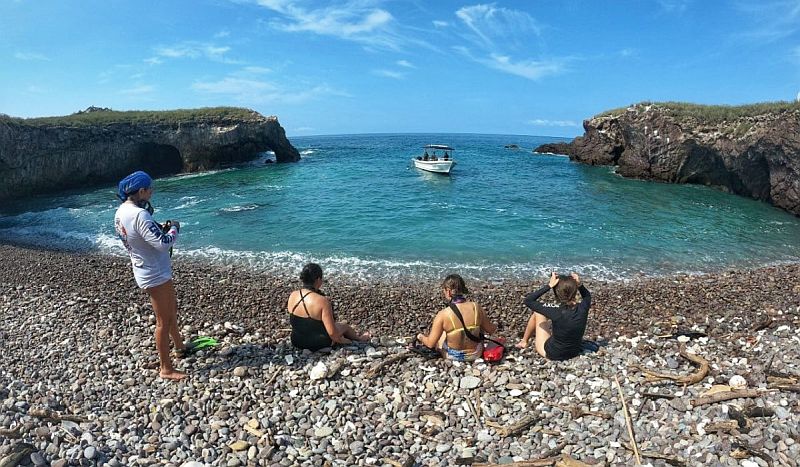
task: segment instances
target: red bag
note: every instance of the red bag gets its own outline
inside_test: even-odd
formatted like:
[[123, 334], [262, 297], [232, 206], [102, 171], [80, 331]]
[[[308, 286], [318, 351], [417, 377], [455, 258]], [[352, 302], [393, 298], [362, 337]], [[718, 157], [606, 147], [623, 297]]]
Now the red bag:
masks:
[[499, 336], [497, 340], [484, 337], [484, 347], [482, 356], [485, 362], [498, 362], [502, 360], [505, 350], [505, 338]]

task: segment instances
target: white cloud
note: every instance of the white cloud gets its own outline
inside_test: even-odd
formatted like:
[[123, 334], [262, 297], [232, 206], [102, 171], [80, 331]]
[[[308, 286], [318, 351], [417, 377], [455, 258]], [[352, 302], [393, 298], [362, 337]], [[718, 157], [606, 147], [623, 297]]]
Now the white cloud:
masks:
[[475, 44], [478, 51], [474, 53], [464, 46], [457, 46], [453, 48], [476, 62], [495, 70], [532, 80], [564, 72], [566, 59], [555, 58], [543, 59], [518, 56], [530, 50], [531, 41], [537, 42], [541, 41], [541, 27], [535, 19], [526, 12], [502, 7], [497, 7], [495, 3], [465, 6], [456, 11], [455, 15], [461, 20], [470, 32], [466, 38]]
[[406, 60], [399, 60], [395, 63], [399, 66], [407, 68], [416, 68], [413, 64]]
[[748, 1], [740, 1], [735, 4], [737, 9], [745, 15], [747, 19], [753, 23], [753, 28], [743, 33], [746, 38], [762, 43], [770, 43], [793, 35], [800, 31], [800, 0], [759, 0], [754, 2]]
[[231, 47], [218, 45], [210, 43], [194, 42], [190, 41], [168, 46], [159, 46], [154, 48], [155, 56], [144, 60], [147, 64], [154, 65], [163, 63], [164, 59], [177, 59], [184, 58], [195, 59], [203, 57], [210, 60], [228, 63], [238, 63], [237, 61], [227, 58], [226, 54], [232, 50]]
[[228, 37], [230, 36], [230, 32], [227, 30], [222, 30], [216, 33], [215, 33], [213, 37], [216, 38], [223, 38]]
[[305, 102], [329, 95], [343, 96], [350, 97], [346, 93], [335, 90], [324, 84], [307, 87], [297, 90], [281, 86], [269, 81], [232, 76], [228, 76], [218, 81], [199, 81], [192, 84], [191, 88], [199, 93], [226, 96], [239, 102], [249, 105], [268, 103], [281, 103], [296, 104]]
[[682, 13], [686, 11], [689, 6], [692, 2], [692, 0], [658, 0], [658, 4], [660, 5], [662, 10], [668, 13]]
[[561, 127], [576, 127], [580, 125], [574, 121], [564, 120], [556, 120], [540, 119], [536, 118], [528, 121], [527, 123], [531, 125], [538, 126]]
[[534, 81], [546, 76], [559, 74], [566, 70], [563, 61], [555, 60], [532, 60], [528, 59], [514, 60], [509, 56], [496, 53], [489, 53], [488, 56], [476, 56], [472, 54], [470, 50], [462, 46], [456, 46], [455, 50], [465, 55], [476, 62], [484, 65], [490, 68], [528, 79]]
[[50, 61], [50, 58], [45, 55], [40, 53], [28, 52], [16, 52], [13, 56], [17, 59], [27, 61]]
[[501, 40], [505, 43], [516, 40], [516, 38], [532, 33], [537, 36], [541, 34], [541, 29], [534, 18], [526, 12], [499, 7], [493, 4], [480, 4], [463, 7], [456, 11], [456, 15], [474, 34], [473, 41], [489, 47], [494, 47], [495, 42]]
[[386, 77], [394, 79], [403, 79], [406, 77], [405, 73], [400, 72], [391, 70], [383, 69], [372, 70], [372, 73], [378, 76]]
[[317, 8], [307, 8], [299, 6], [299, 2], [287, 0], [256, 0], [258, 4], [282, 15], [281, 19], [274, 19], [269, 23], [277, 29], [290, 32], [309, 32], [326, 36], [331, 36], [363, 44], [367, 46], [395, 50], [399, 50], [406, 44], [425, 45], [422, 41], [404, 36], [397, 32], [399, 25], [391, 13], [375, 6], [375, 0], [346, 0], [338, 4]]
[[138, 85], [131, 88], [121, 90], [120, 93], [127, 95], [142, 95], [149, 94], [155, 91], [155, 87], [151, 85]]
[[251, 74], [267, 74], [273, 72], [270, 68], [258, 66], [247, 66], [242, 69], [243, 72]]
[[480, 60], [488, 66], [495, 69], [532, 80], [537, 80], [543, 76], [557, 74], [563, 70], [563, 66], [559, 62], [548, 61], [522, 60], [515, 62], [508, 56], [495, 54], [491, 54], [489, 59]]
[[445, 28], [449, 26], [450, 25], [449, 22], [440, 20], [434, 20], [432, 23], [435, 28]]

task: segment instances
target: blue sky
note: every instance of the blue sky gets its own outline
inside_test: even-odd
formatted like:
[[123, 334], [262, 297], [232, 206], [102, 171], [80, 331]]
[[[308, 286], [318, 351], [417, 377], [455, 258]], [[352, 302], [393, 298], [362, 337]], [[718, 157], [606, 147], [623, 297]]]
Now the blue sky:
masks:
[[0, 0], [0, 113], [24, 117], [68, 114], [93, 105], [121, 110], [186, 108], [225, 105], [249, 107], [267, 115], [277, 115], [289, 136], [350, 133], [457, 132], [573, 136], [582, 133], [581, 120], [606, 110], [645, 100], [670, 100], [712, 104], [735, 104], [800, 98], [800, 0], [728, 1], [675, 0], [643, 1], [498, 1], [494, 2], [399, 0], [345, 0], [341, 1], [263, 0], [122, 1], [116, 0]]

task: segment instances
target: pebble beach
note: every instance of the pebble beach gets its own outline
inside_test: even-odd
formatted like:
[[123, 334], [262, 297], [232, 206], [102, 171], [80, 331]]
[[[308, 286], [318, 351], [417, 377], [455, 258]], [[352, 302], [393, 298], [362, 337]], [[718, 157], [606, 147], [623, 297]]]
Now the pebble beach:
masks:
[[[225, 465], [579, 465], [797, 465], [800, 452], [800, 265], [792, 264], [703, 275], [682, 275], [615, 283], [582, 278], [594, 297], [586, 336], [602, 345], [599, 351], [564, 362], [546, 362], [533, 349], [511, 350], [501, 364], [464, 364], [407, 353], [408, 338], [426, 327], [444, 303], [438, 283], [355, 282], [331, 275], [324, 287], [339, 318], [372, 333], [372, 342], [312, 353], [291, 348], [285, 303], [289, 293], [300, 284], [297, 279], [184, 260], [177, 253], [174, 262], [180, 326], [185, 337], [208, 335], [220, 341], [218, 348], [177, 361], [190, 378], [178, 383], [159, 380], [153, 334], [155, 319], [146, 294], [135, 286], [128, 258], [0, 245], [0, 465]], [[472, 293], [511, 344], [519, 339], [529, 315], [522, 298], [546, 280], [543, 276], [527, 282], [468, 283]], [[703, 369], [697, 358], [708, 365], [700, 382], [653, 380], [653, 372], [687, 378]]]

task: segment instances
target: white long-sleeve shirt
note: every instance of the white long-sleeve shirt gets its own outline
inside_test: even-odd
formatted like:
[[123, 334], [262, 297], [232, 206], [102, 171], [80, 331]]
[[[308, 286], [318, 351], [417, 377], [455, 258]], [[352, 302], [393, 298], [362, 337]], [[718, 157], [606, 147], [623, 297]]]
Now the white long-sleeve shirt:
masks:
[[126, 202], [121, 204], [115, 215], [115, 228], [118, 235], [130, 255], [132, 263], [134, 276], [138, 286], [144, 289], [150, 288], [163, 284], [172, 278], [171, 258], [168, 250], [176, 243], [178, 236], [178, 229], [173, 225], [165, 235], [147, 210]]

